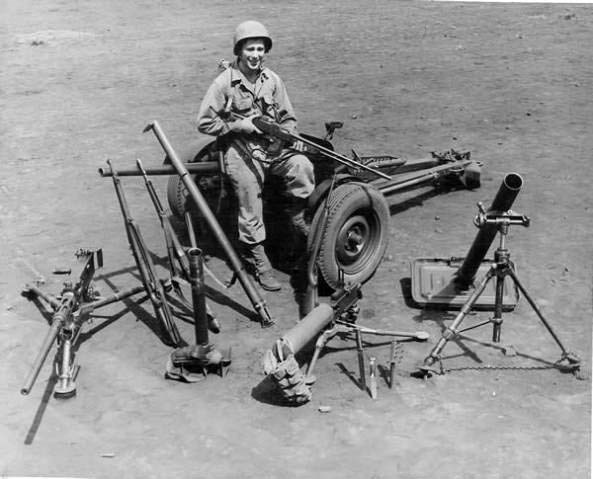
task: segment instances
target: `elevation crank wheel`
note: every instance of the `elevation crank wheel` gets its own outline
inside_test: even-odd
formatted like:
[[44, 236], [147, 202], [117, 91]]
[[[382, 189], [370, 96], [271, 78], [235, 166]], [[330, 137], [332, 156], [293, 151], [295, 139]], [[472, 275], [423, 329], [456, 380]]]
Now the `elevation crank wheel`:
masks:
[[[319, 205], [312, 221], [310, 239], [311, 243], [316, 228], [323, 228], [321, 244], [317, 260], [319, 272], [329, 286], [336, 289], [340, 286], [340, 272], [343, 272], [344, 283], [364, 283], [372, 277], [382, 260], [388, 242], [389, 210], [386, 200], [380, 191], [368, 184], [353, 182], [340, 185], [333, 190], [327, 207], [326, 200]], [[319, 224], [326, 206], [329, 210], [324, 224]], [[313, 245], [309, 243], [309, 252]]]

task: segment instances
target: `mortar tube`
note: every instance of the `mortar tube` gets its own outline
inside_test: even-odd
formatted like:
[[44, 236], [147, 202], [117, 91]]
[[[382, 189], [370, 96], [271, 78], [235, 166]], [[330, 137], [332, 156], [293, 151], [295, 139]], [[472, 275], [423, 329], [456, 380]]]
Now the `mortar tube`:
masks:
[[[469, 288], [472, 284], [476, 274], [481, 264], [498, 232], [498, 226], [494, 224], [486, 224], [481, 226], [477, 235], [461, 266], [455, 274], [455, 284], [461, 290]], [[522, 177], [516, 173], [509, 173], [505, 177], [488, 211], [489, 212], [505, 213], [510, 209], [522, 187], [523, 181]]]
[[209, 345], [208, 328], [208, 320], [205, 296], [204, 290], [203, 261], [202, 251], [198, 248], [191, 248], [188, 252], [190, 276], [189, 280], [191, 287], [194, 312], [194, 321], [196, 345]]

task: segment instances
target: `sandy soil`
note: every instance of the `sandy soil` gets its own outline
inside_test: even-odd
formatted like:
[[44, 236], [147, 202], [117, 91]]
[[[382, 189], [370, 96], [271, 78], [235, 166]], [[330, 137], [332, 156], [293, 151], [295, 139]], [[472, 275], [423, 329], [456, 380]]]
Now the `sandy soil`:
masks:
[[[0, 7], [0, 153], [4, 172], [0, 181], [0, 326], [1, 370], [0, 474], [93, 477], [306, 477], [587, 478], [590, 473], [591, 382], [554, 370], [462, 370], [423, 381], [409, 376], [435, 343], [450, 315], [413, 308], [404, 296], [413, 258], [463, 256], [475, 235], [476, 201], [490, 202], [506, 172], [518, 172], [525, 182], [514, 209], [532, 218], [530, 228], [513, 227], [508, 242], [522, 280], [569, 349], [582, 357], [585, 371], [591, 368], [592, 269], [591, 247], [593, 87], [592, 10], [586, 6], [429, 3], [419, 2], [336, 2], [331, 9], [303, 1], [283, 2], [85, 1], [10, 1]], [[51, 397], [50, 366], [46, 365], [30, 397], [18, 393], [48, 326], [35, 304], [20, 296], [22, 286], [43, 274], [47, 292], [59, 292], [61, 278], [51, 274], [53, 268], [72, 265], [78, 247], [103, 247], [105, 264], [96, 285], [105, 294], [137, 283], [112, 185], [96, 173], [109, 157], [120, 167], [133, 166], [136, 157], [155, 167], [164, 157], [154, 137], [140, 133], [147, 122], [157, 118], [175, 146], [183, 147], [196, 135], [192, 119], [221, 58], [229, 58], [234, 25], [247, 18], [257, 18], [268, 24], [276, 42], [269, 63], [285, 80], [305, 133], [320, 134], [326, 120], [346, 122], [333, 143], [338, 150], [422, 157], [431, 151], [468, 150], [485, 165], [481, 189], [413, 199], [392, 197], [391, 237], [386, 259], [364, 290], [360, 323], [373, 327], [430, 332], [429, 344], [405, 343], [393, 390], [380, 379], [377, 401], [358, 390], [348, 374], [358, 369], [353, 343], [334, 339], [319, 362], [313, 400], [300, 409], [276, 405], [262, 372], [262, 354], [298, 317], [287, 275], [281, 274], [284, 292], [264, 295], [278, 324], [264, 331], [239, 308], [209, 301], [224, 326], [215, 344], [233, 347], [233, 367], [225, 379], [214, 376], [199, 384], [182, 384], [162, 378], [169, 349], [154, 332], [151, 307], [127, 301], [105, 308], [93, 321], [77, 356], [81, 368], [77, 398], [60, 402]], [[524, 300], [505, 319], [502, 339], [532, 357], [554, 362], [561, 354]], [[153, 252], [165, 258], [161, 231], [140, 179], [124, 180], [131, 208]], [[537, 366], [542, 362], [505, 357], [476, 343], [451, 342], [446, 367], [498, 364]], [[368, 350], [384, 365], [390, 349], [384, 342], [369, 339]], [[225, 294], [248, 309], [251, 305], [237, 285]], [[222, 276], [229, 274], [223, 263], [213, 258], [209, 266]], [[179, 323], [185, 338], [192, 338], [192, 325]], [[319, 406], [331, 406], [331, 413], [319, 413]], [[166, 179], [155, 180], [163, 194]]]

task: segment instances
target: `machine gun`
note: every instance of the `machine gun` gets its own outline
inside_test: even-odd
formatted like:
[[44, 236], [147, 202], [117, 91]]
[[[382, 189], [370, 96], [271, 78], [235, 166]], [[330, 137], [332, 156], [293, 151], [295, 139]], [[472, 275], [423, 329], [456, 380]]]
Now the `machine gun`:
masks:
[[64, 287], [58, 296], [49, 295], [32, 285], [26, 285], [22, 293], [28, 296], [43, 299], [53, 310], [50, 329], [45, 338], [28, 376], [21, 390], [21, 394], [25, 395], [29, 394], [54, 343], [58, 341], [58, 350], [55, 362], [58, 381], [55, 387], [54, 393], [57, 398], [69, 398], [76, 394], [75, 379], [80, 368], [73, 363], [73, 354], [76, 349], [81, 329], [93, 311], [98, 308], [140, 292], [144, 289], [138, 287], [129, 289], [105, 298], [98, 299], [98, 294], [94, 289], [92, 283], [95, 271], [103, 265], [102, 249], [79, 249], [75, 254], [82, 266], [79, 278], [75, 284], [70, 281], [64, 282]]
[[306, 377], [302, 372], [295, 357], [311, 340], [317, 336], [338, 318], [352, 323], [358, 312], [358, 302], [361, 297], [360, 284], [334, 293], [332, 297], [332, 304], [321, 303], [312, 310], [296, 325], [275, 342], [274, 346], [264, 354], [264, 373], [272, 378], [286, 401], [296, 404], [303, 404], [311, 400], [312, 393]]
[[[338, 334], [347, 335], [354, 333], [356, 339], [360, 372], [360, 388], [367, 391], [362, 334], [381, 336], [399, 337], [421, 341], [427, 340], [429, 336], [426, 332], [403, 332], [373, 329], [356, 324], [360, 308], [357, 304], [362, 297], [361, 284], [343, 286], [331, 296], [331, 304], [321, 303], [312, 310], [295, 326], [283, 335], [264, 356], [264, 373], [272, 378], [278, 387], [284, 399], [293, 404], [303, 404], [311, 400], [312, 394], [310, 387], [316, 380], [313, 370], [321, 352], [329, 340]], [[317, 336], [314, 353], [305, 374], [301, 370], [295, 356], [308, 344]], [[372, 397], [376, 397], [376, 391], [369, 391]]]

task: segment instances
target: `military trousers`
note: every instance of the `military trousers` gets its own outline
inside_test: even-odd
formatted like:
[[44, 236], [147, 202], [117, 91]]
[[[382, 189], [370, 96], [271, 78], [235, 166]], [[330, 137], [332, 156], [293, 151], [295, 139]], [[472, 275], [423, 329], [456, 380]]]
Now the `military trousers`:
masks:
[[262, 243], [266, 238], [266, 234], [263, 216], [262, 192], [267, 175], [273, 175], [282, 179], [284, 184], [284, 190], [282, 194], [293, 199], [306, 199], [313, 192], [315, 185], [313, 165], [305, 155], [287, 150], [283, 150], [277, 158], [257, 159], [231, 143], [224, 156], [224, 167], [238, 201], [238, 228], [239, 240], [247, 245]]

